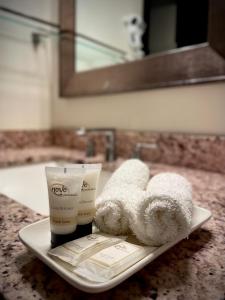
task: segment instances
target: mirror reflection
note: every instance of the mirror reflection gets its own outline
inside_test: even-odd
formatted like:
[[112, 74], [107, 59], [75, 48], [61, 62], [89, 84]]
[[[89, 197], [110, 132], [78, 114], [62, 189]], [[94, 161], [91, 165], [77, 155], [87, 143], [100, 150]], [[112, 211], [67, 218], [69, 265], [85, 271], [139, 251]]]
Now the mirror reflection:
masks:
[[208, 14], [208, 0], [106, 0], [75, 0], [76, 7], [75, 26], [76, 35], [75, 48], [75, 68], [76, 72], [80, 72], [119, 64], [144, 58], [146, 56], [182, 47], [207, 42]]

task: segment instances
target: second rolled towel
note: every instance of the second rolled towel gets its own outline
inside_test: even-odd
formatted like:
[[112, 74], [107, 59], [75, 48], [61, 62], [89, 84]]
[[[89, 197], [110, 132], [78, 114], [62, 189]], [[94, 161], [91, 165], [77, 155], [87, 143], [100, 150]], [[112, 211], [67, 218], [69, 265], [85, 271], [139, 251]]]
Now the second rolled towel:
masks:
[[145, 198], [142, 201], [136, 202], [134, 207], [130, 212], [130, 227], [139, 240], [148, 245], [159, 246], [165, 243], [173, 240], [180, 234], [186, 236], [189, 234], [191, 226], [193, 205], [192, 202], [192, 191], [191, 184], [183, 177], [174, 173], [162, 173], [153, 177], [148, 184]]
[[144, 190], [147, 185], [149, 177], [149, 170], [148, 166], [141, 161], [137, 159], [130, 159], [121, 164], [121, 165], [112, 175], [104, 188], [103, 192], [96, 200], [96, 211], [95, 222], [98, 228], [102, 231], [111, 234], [117, 235], [122, 234], [126, 234], [129, 230], [129, 220], [130, 206], [135, 202], [142, 201], [144, 196]]

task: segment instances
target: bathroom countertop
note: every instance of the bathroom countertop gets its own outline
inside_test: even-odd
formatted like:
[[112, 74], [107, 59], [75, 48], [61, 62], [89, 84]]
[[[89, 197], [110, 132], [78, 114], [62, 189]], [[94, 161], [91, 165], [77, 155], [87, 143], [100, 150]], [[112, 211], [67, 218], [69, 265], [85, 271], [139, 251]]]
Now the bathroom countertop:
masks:
[[[144, 299], [164, 299], [168, 300], [181, 299], [195, 300], [199, 299], [210, 300], [220, 300], [225, 299], [225, 201], [225, 175], [221, 174], [159, 164], [150, 165], [152, 176], [162, 171], [173, 171], [185, 176], [193, 184], [193, 198], [195, 203], [212, 211], [213, 218], [189, 236], [189, 238], [182, 241], [137, 273], [118, 286], [104, 293], [93, 295], [82, 292], [72, 287], [33, 255], [18, 239], [18, 231], [28, 224], [42, 218], [42, 216], [8, 198], [3, 195], [0, 196], [1, 207], [0, 216], [0, 250], [0, 291], [6, 299], [49, 299], [53, 300], [64, 299]], [[116, 164], [106, 164], [107, 169], [113, 169]]]
[[14, 149], [10, 148], [8, 149], [0, 150], [0, 167], [5, 167], [18, 165], [30, 163], [36, 163], [46, 161], [55, 160], [59, 160], [71, 162], [104, 162], [104, 155], [100, 154], [93, 157], [85, 157], [85, 152], [69, 148], [54, 146], [48, 147], [42, 147]]

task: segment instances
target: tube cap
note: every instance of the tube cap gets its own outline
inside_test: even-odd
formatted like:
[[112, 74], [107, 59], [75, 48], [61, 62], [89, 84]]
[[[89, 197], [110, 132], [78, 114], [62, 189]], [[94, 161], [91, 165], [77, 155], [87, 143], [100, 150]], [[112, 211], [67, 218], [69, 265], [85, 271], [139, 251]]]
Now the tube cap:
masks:
[[52, 232], [51, 233], [51, 247], [53, 248], [63, 244], [72, 240], [76, 239], [76, 231], [73, 232], [69, 234], [56, 234]]
[[92, 233], [92, 222], [87, 224], [81, 225], [77, 225], [75, 233], [76, 234], [76, 238], [80, 238], [84, 236], [88, 235]]
[[76, 230], [73, 232], [69, 234], [56, 234], [52, 232], [51, 233], [51, 247], [53, 248], [61, 245], [65, 243], [82, 237], [86, 235], [88, 235], [92, 233], [92, 222], [84, 225], [77, 225]]

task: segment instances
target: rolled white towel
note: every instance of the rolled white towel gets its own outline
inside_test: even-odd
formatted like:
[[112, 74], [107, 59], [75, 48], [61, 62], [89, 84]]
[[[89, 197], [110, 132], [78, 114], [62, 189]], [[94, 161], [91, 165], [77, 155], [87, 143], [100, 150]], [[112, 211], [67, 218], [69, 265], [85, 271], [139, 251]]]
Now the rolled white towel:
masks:
[[130, 228], [139, 240], [148, 245], [155, 246], [159, 246], [165, 243], [173, 240], [179, 235], [187, 236], [189, 234], [191, 225], [193, 205], [192, 202], [192, 190], [191, 185], [183, 176], [173, 173], [162, 173], [153, 177], [149, 182], [147, 188], [146, 195], [143, 201], [136, 202], [131, 211], [130, 212]]
[[101, 231], [112, 234], [117, 235], [124, 234], [128, 233], [129, 229], [129, 208], [132, 203], [137, 202], [142, 199], [145, 194], [143, 190], [145, 189], [148, 182], [149, 176], [149, 170], [148, 166], [141, 161], [137, 159], [130, 159], [121, 164], [121, 166], [114, 172], [104, 188], [102, 193], [96, 200], [96, 211], [95, 222], [97, 226]]

